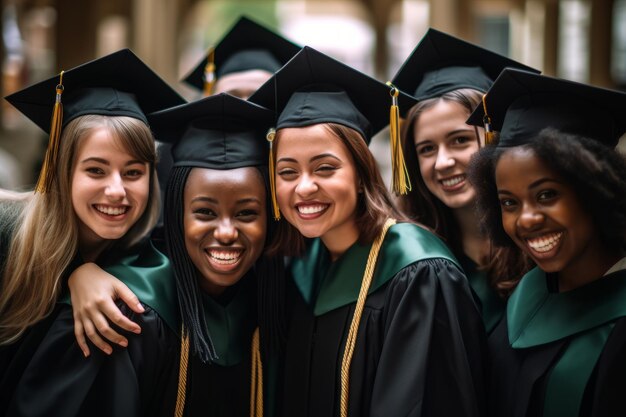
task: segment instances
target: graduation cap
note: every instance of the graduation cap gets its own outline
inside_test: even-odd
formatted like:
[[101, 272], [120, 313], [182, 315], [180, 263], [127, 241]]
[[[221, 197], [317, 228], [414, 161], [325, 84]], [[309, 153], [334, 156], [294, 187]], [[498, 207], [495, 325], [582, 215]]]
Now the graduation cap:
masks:
[[256, 104], [238, 98], [226, 93], [222, 93], [192, 102], [153, 113], [147, 117], [157, 140], [172, 144], [173, 167], [186, 166], [225, 170], [251, 166], [262, 166], [268, 164], [268, 147], [264, 136], [274, 120], [274, 113]]
[[246, 17], [241, 17], [229, 31], [222, 38], [215, 47], [210, 48], [205, 58], [182, 80], [197, 90], [204, 91], [206, 95], [210, 95], [217, 78], [230, 73], [259, 69], [274, 73], [300, 50], [300, 47], [272, 31]]
[[80, 116], [91, 114], [110, 116], [128, 116], [147, 122], [145, 114], [168, 107], [185, 103], [184, 99], [127, 48], [81, 65], [5, 97], [10, 103], [47, 133], [50, 137], [45, 159], [35, 191], [47, 192], [54, 175], [59, 142], [63, 127], [72, 120]]
[[430, 28], [403, 64], [392, 80], [393, 84], [402, 90], [413, 94], [415, 98], [419, 101], [440, 96], [448, 92], [460, 89], [469, 88], [485, 93], [503, 69], [507, 67], [513, 67], [539, 73], [539, 71], [496, 53], [437, 30]]
[[[303, 127], [321, 123], [336, 123], [351, 128], [360, 133], [368, 145], [373, 135], [391, 122], [392, 169], [394, 174], [394, 191], [405, 194], [410, 186], [400, 144], [398, 126], [399, 106], [412, 106], [415, 102], [412, 98], [392, 86], [384, 84], [312, 48], [305, 47], [248, 99], [275, 111], [279, 115], [276, 124], [276, 129], [291, 127]], [[280, 217], [275, 205], [275, 219]], [[268, 135], [268, 140], [273, 141], [273, 135]], [[274, 162], [270, 159], [270, 171]], [[391, 104], [391, 115], [389, 110]]]
[[484, 119], [489, 119], [493, 129], [500, 132], [499, 147], [523, 145], [535, 137], [542, 129], [550, 127], [566, 133], [585, 136], [605, 144], [611, 148], [615, 147], [620, 137], [626, 130], [626, 121], [623, 114], [626, 104], [626, 93], [601, 88], [589, 85], [513, 69], [506, 69], [497, 79], [483, 99], [484, 106], [479, 106], [472, 114], [466, 123], [474, 125], [482, 125]]

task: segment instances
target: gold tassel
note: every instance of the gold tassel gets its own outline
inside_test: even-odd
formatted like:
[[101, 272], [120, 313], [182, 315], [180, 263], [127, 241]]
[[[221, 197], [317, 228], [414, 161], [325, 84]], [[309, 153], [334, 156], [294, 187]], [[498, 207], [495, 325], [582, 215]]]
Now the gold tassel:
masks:
[[276, 194], [275, 174], [275, 161], [273, 145], [274, 139], [275, 141], [276, 132], [274, 128], [271, 128], [268, 132], [266, 136], [267, 140], [270, 144], [269, 155], [269, 169], [270, 191], [271, 195], [273, 212], [274, 220], [280, 220], [280, 211], [278, 206]]
[[215, 68], [214, 57], [214, 49], [215, 48], [211, 47], [208, 53], [207, 58], [207, 64], [205, 65], [203, 78], [204, 82], [204, 87], [203, 91], [204, 97], [210, 96], [213, 94], [213, 90], [216, 80]]
[[257, 327], [253, 334], [251, 350], [252, 352], [251, 375], [250, 404], [250, 417], [263, 417], [263, 369], [260, 351], [260, 341], [259, 328]]
[[492, 129], [491, 124], [491, 118], [488, 116], [486, 102], [486, 94], [484, 94], [482, 98], [482, 102], [484, 111], [483, 123], [485, 132], [485, 144], [487, 145], [492, 144], [495, 138], [495, 134]]
[[57, 162], [59, 146], [63, 120], [63, 107], [61, 97], [64, 90], [63, 81], [63, 75], [64, 71], [61, 71], [59, 83], [56, 87], [56, 96], [53, 111], [48, 145], [44, 160], [35, 189], [35, 192], [45, 193], [50, 191], [54, 179], [56, 175]]
[[182, 417], [184, 413], [186, 398], [187, 368], [188, 370], [189, 342], [189, 336], [183, 325], [181, 331], [181, 347], [179, 369], [179, 378], [177, 396], [175, 408], [175, 417]]
[[341, 366], [341, 382], [340, 405], [340, 417], [348, 417], [349, 388], [350, 368], [356, 342], [359, 325], [366, 298], [368, 294], [376, 264], [379, 252], [387, 232], [392, 225], [396, 224], [396, 220], [389, 218], [386, 221], [381, 232], [372, 245], [369, 253], [361, 286], [357, 300], [353, 317], [350, 325]]
[[392, 186], [393, 192], [397, 195], [405, 195], [412, 189], [408, 172], [404, 159], [400, 135], [400, 122], [398, 100], [399, 91], [391, 82], [387, 82], [387, 86], [391, 87], [390, 94], [392, 98], [392, 104], [390, 110], [390, 142], [391, 152], [392, 174]]

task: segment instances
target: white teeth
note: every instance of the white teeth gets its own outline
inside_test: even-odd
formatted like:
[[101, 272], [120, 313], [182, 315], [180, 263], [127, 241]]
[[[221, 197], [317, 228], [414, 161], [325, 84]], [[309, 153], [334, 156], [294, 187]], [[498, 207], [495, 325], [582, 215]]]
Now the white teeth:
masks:
[[299, 212], [303, 214], [311, 214], [318, 213], [324, 210], [327, 206], [328, 205], [310, 205], [306, 206], [299, 206], [297, 207]]
[[547, 252], [555, 248], [560, 240], [564, 232], [559, 232], [557, 233], [553, 233], [536, 238], [530, 239], [526, 239], [528, 245], [534, 250], [541, 253]]
[[110, 207], [102, 205], [95, 205], [95, 208], [100, 212], [108, 215], [115, 216], [122, 214], [123, 214], [129, 210], [129, 206], [119, 207]]
[[446, 179], [445, 179], [441, 181], [444, 186], [449, 187], [456, 185], [460, 183], [465, 179], [465, 175], [459, 175], [454, 177]]
[[237, 262], [242, 252], [222, 251], [208, 251], [209, 256], [218, 263], [227, 265], [228, 264], [233, 264]]

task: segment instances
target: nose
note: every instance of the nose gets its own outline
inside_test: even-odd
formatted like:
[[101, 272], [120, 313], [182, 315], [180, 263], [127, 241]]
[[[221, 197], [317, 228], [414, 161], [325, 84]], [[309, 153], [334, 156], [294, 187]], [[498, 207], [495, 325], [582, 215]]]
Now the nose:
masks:
[[223, 244], [231, 244], [237, 239], [238, 235], [238, 230], [230, 219], [222, 219], [218, 224], [214, 231], [214, 236], [216, 240]]
[[455, 165], [456, 161], [448, 151], [445, 147], [441, 146], [438, 151], [437, 156], [435, 163], [435, 170], [444, 170], [452, 167]]
[[522, 208], [522, 210], [518, 219], [518, 226], [526, 230], [533, 230], [539, 228], [544, 223], [545, 217], [542, 212], [538, 210], [533, 206], [525, 204]]
[[305, 174], [300, 177], [297, 185], [295, 191], [300, 197], [306, 197], [311, 195], [317, 191], [318, 189], [317, 183], [315, 181], [310, 175]]
[[122, 177], [119, 173], [115, 173], [110, 175], [109, 180], [106, 186], [105, 191], [105, 195], [110, 199], [114, 201], [121, 201], [125, 197], [126, 193], [124, 182]]

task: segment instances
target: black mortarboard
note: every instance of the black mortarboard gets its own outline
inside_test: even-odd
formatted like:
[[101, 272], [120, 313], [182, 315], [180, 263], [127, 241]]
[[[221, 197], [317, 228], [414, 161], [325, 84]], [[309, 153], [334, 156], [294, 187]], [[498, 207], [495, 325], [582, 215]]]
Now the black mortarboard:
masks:
[[277, 70], [296, 54], [301, 48], [272, 31], [246, 17], [241, 17], [236, 23], [208, 53], [202, 61], [184, 78], [184, 82], [201, 91], [207, 87], [207, 81], [212, 82], [217, 78], [230, 73], [257, 69], [261, 69], [273, 73]]
[[[337, 123], [351, 128], [359, 132], [368, 144], [374, 134], [389, 124], [389, 107], [392, 100], [390, 93], [392, 88], [310, 47], [305, 47], [248, 99], [275, 111], [279, 115], [276, 125], [277, 129], [288, 127], [301, 127], [321, 123]], [[412, 106], [415, 102], [410, 96], [400, 92], [398, 99], [400, 108]]]
[[513, 67], [535, 72], [539, 71], [496, 53], [437, 30], [430, 28], [393, 78], [392, 83], [401, 90], [411, 93], [418, 100], [433, 98], [454, 90], [469, 88], [485, 93], [503, 69], [507, 67]]
[[[130, 49], [124, 49], [63, 72], [62, 79], [63, 126], [78, 116], [92, 114], [133, 117], [146, 122], [145, 114], [184, 103], [184, 99], [144, 63]], [[52, 113], [55, 102], [55, 89], [60, 80], [59, 75], [45, 80], [5, 97], [9, 102], [47, 133], [50, 133]]]
[[9, 102], [50, 135], [48, 148], [36, 190], [44, 192], [48, 189], [55, 171], [57, 150], [62, 129], [68, 122], [80, 116], [90, 114], [113, 116], [128, 116], [147, 122], [145, 114], [186, 102], [186, 101], [135, 55], [129, 49], [124, 49], [63, 72], [59, 75], [33, 85], [6, 97]]
[[268, 146], [264, 136], [274, 120], [274, 113], [258, 105], [224, 93], [153, 113], [148, 116], [153, 131], [157, 140], [175, 144], [172, 148], [173, 166], [189, 166], [224, 170], [250, 166], [260, 166], [268, 164]]
[[[412, 98], [393, 87], [382, 83], [312, 48], [306, 46], [248, 99], [274, 110], [278, 115], [276, 129], [291, 127], [303, 127], [321, 123], [336, 123], [353, 129], [361, 134], [364, 140], [368, 145], [373, 134], [390, 124], [392, 159], [393, 188], [396, 193], [405, 194], [411, 188], [400, 144], [398, 106], [411, 107], [415, 102]], [[270, 183], [273, 201], [275, 201], [274, 183]], [[274, 203], [274, 217], [279, 218], [278, 208]], [[274, 162], [270, 159], [270, 172]], [[274, 140], [270, 136], [270, 144]]]
[[482, 125], [486, 109], [493, 129], [500, 132], [499, 146], [513, 146], [522, 145], [537, 135], [542, 129], [550, 127], [567, 133], [589, 137], [614, 148], [620, 137], [626, 130], [626, 120], [623, 113], [626, 108], [626, 93], [601, 88], [589, 85], [513, 69], [506, 69], [497, 79], [484, 98], [484, 106], [479, 106], [468, 119], [468, 124]]

